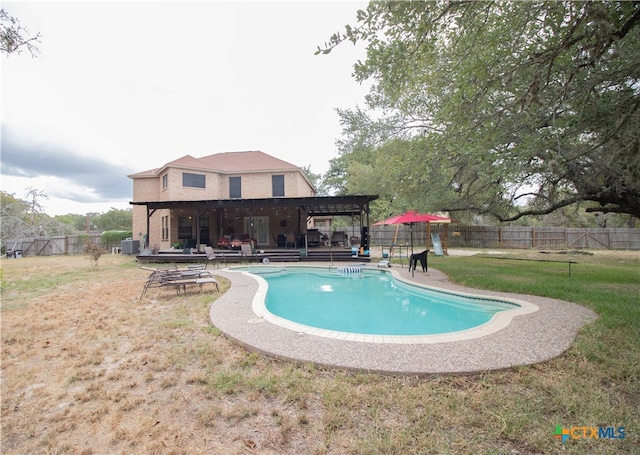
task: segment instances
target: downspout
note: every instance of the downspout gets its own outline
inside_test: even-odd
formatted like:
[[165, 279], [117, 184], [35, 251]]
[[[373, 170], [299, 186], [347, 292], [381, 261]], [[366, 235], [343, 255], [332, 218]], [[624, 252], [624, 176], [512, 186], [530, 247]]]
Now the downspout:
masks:
[[149, 240], [150, 232], [150, 218], [152, 214], [151, 212], [150, 214], [150, 210], [148, 205], [146, 205], [147, 216], [146, 231], [146, 244], [143, 244], [142, 247], [143, 249], [147, 248], [150, 243], [150, 238]]
[[196, 244], [197, 252], [199, 252], [200, 242], [200, 213], [198, 209], [197, 208], [193, 211], [195, 212], [196, 224]]

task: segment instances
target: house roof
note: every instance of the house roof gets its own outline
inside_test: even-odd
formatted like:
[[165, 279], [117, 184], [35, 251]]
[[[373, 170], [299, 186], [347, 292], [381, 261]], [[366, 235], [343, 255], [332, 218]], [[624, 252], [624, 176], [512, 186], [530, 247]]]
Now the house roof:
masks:
[[354, 195], [350, 196], [330, 196], [322, 197], [318, 196], [293, 198], [232, 199], [188, 201], [140, 201], [130, 202], [131, 205], [147, 206], [148, 210], [183, 208], [205, 208], [209, 207], [216, 208], [258, 208], [266, 206], [292, 206], [300, 208], [309, 216], [349, 216], [363, 212], [368, 212], [368, 204], [372, 201], [378, 199], [378, 195]]
[[280, 159], [274, 157], [260, 151], [246, 151], [244, 152], [227, 152], [210, 155], [200, 158], [200, 161], [209, 168], [217, 168], [224, 172], [268, 171], [277, 170], [299, 170], [299, 167]]
[[300, 171], [299, 167], [285, 161], [269, 155], [261, 151], [240, 151], [238, 152], [226, 152], [214, 154], [198, 158], [188, 155], [183, 156], [175, 160], [171, 161], [160, 167], [132, 174], [127, 177], [134, 178], [156, 177], [165, 169], [169, 167], [174, 167], [205, 170], [225, 173], [289, 171]]

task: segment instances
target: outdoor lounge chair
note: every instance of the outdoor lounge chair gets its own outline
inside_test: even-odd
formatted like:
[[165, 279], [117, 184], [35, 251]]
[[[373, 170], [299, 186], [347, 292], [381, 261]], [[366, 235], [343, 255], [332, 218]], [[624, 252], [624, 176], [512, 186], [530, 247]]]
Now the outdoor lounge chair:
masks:
[[203, 285], [209, 283], [214, 285], [219, 292], [219, 287], [217, 282], [210, 271], [200, 268], [179, 269], [176, 267], [167, 269], [159, 269], [151, 273], [144, 286], [139, 299], [140, 301], [149, 288], [170, 286], [176, 289], [178, 295], [181, 287], [186, 293], [186, 286], [192, 284], [198, 284], [201, 290]]
[[168, 277], [172, 274], [177, 273], [178, 269], [176, 267], [172, 268], [164, 269], [159, 269], [151, 273], [151, 274], [146, 281], [141, 294], [139, 300], [143, 297], [149, 288], [162, 287], [167, 277]]

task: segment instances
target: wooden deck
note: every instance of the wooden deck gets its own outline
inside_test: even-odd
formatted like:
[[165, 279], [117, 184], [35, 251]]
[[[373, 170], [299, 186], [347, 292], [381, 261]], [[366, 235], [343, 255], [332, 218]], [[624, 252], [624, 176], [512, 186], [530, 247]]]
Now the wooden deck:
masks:
[[[350, 248], [334, 248], [332, 249], [319, 247], [306, 250], [288, 249], [264, 249], [260, 250], [254, 255], [244, 259], [241, 252], [237, 250], [214, 250], [221, 265], [246, 262], [252, 263], [262, 263], [265, 258], [272, 262], [370, 262], [370, 257], [361, 255], [353, 257]], [[160, 263], [207, 263], [207, 255], [200, 253], [192, 254], [161, 252], [157, 254], [137, 255], [136, 258], [139, 262]]]

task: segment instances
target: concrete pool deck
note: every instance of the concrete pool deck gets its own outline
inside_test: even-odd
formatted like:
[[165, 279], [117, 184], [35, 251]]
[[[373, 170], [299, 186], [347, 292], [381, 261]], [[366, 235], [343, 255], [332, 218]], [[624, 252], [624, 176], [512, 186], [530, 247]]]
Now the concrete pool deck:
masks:
[[[309, 362], [324, 366], [388, 374], [419, 375], [453, 373], [464, 374], [503, 369], [542, 362], [558, 356], [568, 349], [580, 328], [597, 318], [597, 314], [590, 309], [569, 302], [541, 297], [470, 289], [450, 283], [445, 275], [432, 268], [426, 273], [417, 270], [412, 277], [407, 267], [393, 266], [393, 273], [401, 280], [450, 291], [503, 299], [530, 302], [538, 309], [514, 316], [511, 321], [482, 336], [451, 338], [424, 343], [394, 342], [389, 343], [358, 341], [313, 335], [277, 325], [255, 314], [252, 303], [256, 294], [262, 292], [258, 280], [246, 274], [228, 269], [215, 270], [215, 273], [231, 280], [231, 288], [211, 305], [210, 320], [225, 335], [252, 350], [271, 356], [305, 363]], [[329, 267], [329, 264], [317, 263], [312, 267]], [[353, 264], [333, 263], [332, 268]], [[275, 264], [270, 266], [295, 267], [288, 264]], [[377, 264], [371, 263], [366, 268], [375, 268]]]

